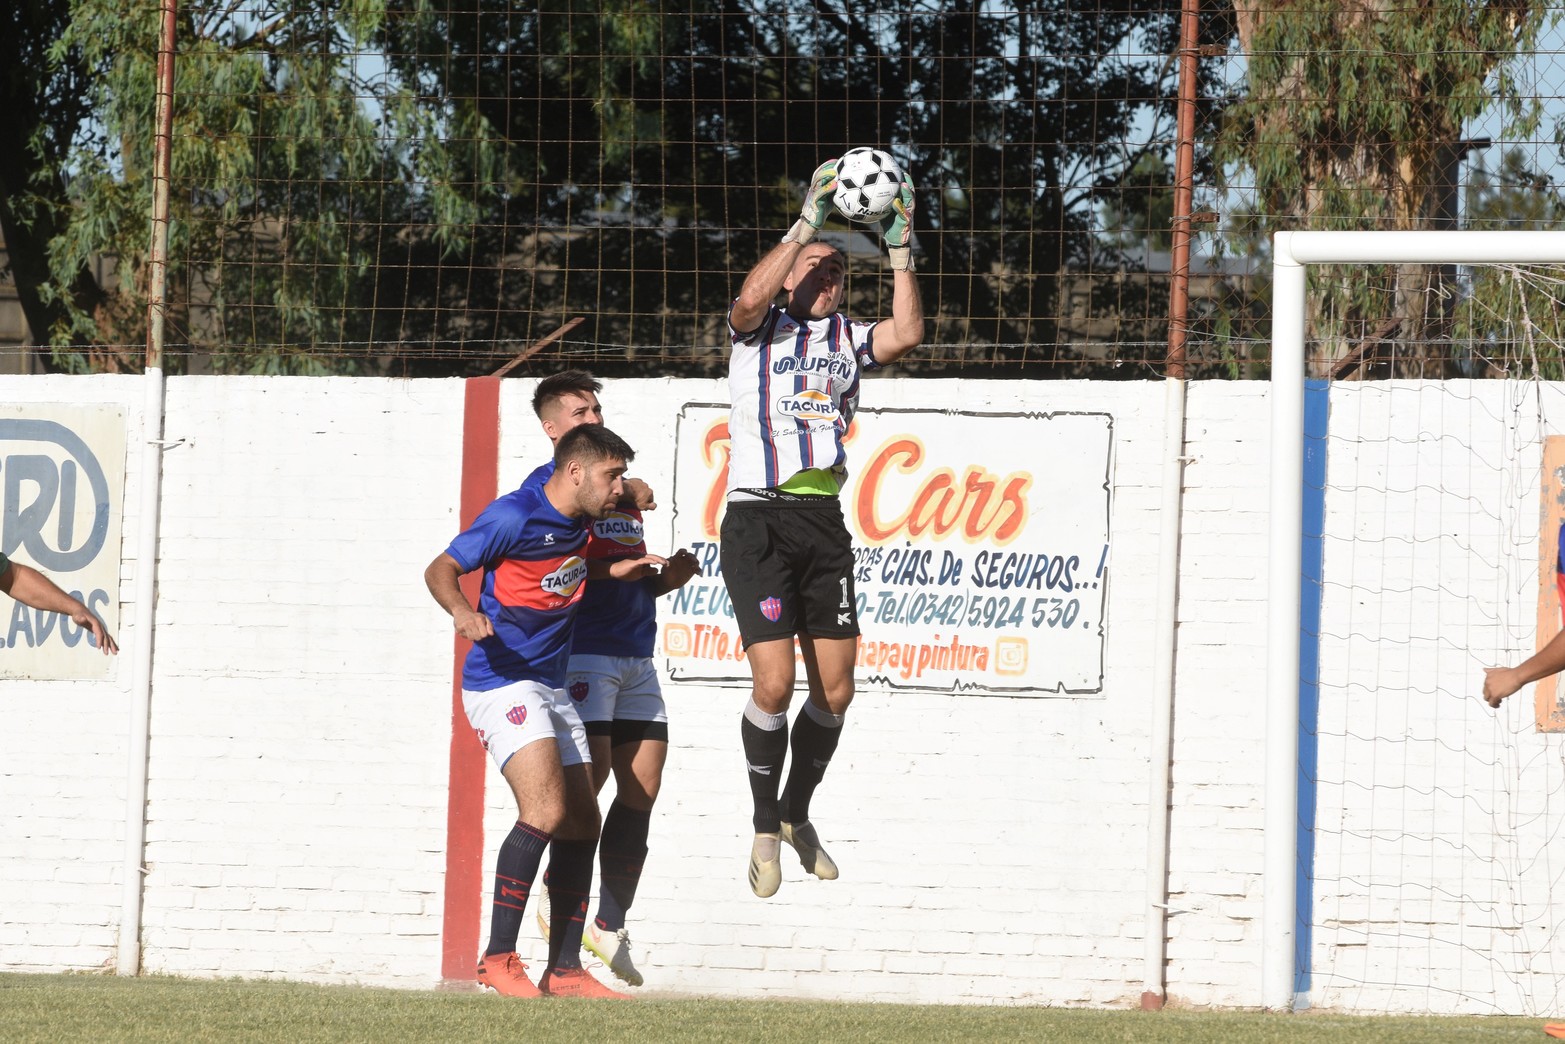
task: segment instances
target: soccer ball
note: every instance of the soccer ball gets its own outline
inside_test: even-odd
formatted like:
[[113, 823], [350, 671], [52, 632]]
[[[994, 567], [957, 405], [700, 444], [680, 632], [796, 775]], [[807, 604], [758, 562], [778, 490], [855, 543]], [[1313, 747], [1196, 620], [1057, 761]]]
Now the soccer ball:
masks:
[[860, 147], [849, 150], [838, 162], [838, 184], [834, 194], [834, 203], [840, 213], [852, 222], [875, 223], [889, 211], [900, 190], [903, 171], [890, 153], [874, 148]]

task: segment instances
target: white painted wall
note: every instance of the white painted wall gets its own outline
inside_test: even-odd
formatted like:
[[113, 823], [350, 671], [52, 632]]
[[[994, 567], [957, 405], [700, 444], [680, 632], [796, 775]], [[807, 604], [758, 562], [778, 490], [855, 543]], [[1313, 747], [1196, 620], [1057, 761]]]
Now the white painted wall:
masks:
[[1540, 478], [1558, 491], [1561, 475], [1540, 476], [1542, 438], [1565, 430], [1565, 386], [1538, 383], [1400, 381], [1349, 386], [1332, 390], [1322, 633], [1319, 800], [1312, 994], [1323, 1005], [1369, 1009], [1555, 1015], [1565, 999], [1565, 902], [1559, 885], [1565, 865], [1565, 745], [1560, 734], [1539, 734], [1530, 685], [1493, 712], [1478, 698], [1485, 666], [1518, 663], [1536, 648], [1540, 528], [1550, 548], [1547, 579], [1552, 585], [1555, 527], [1540, 521]]
[[[0, 681], [4, 725], [0, 725], [0, 967], [30, 970], [101, 967], [115, 958], [120, 907], [132, 663], [123, 657], [115, 662], [107, 679], [92, 681]], [[142, 394], [138, 380], [109, 376], [58, 378], [0, 377], [0, 403], [111, 404], [125, 409], [129, 447], [125, 464], [127, 490], [139, 489]], [[137, 496], [127, 493], [123, 502], [121, 591], [130, 592], [137, 567], [135, 536], [141, 526]], [[141, 642], [143, 629], [135, 605], [123, 604], [119, 640]], [[0, 611], [8, 642], [13, 603], [3, 598]], [[81, 645], [75, 650], [82, 655], [101, 655]]]
[[[464, 389], [460, 381], [189, 377], [169, 380], [167, 437], [189, 443], [166, 454], [154, 680], [143, 962], [148, 971], [429, 987], [439, 978], [452, 639], [448, 620], [423, 590], [421, 570], [456, 531]], [[786, 854], [781, 893], [763, 902], [748, 890], [749, 801], [737, 736], [742, 691], [683, 683], [668, 686], [673, 749], [631, 930], [649, 988], [711, 995], [1133, 1006], [1141, 991], [1148, 741], [1164, 393], [1155, 382], [986, 382], [883, 378], [866, 383], [866, 406], [1105, 411], [1114, 415], [1114, 486], [1104, 694], [1036, 699], [861, 691], [813, 815], [844, 873], [838, 882], [808, 880]], [[1259, 998], [1268, 423], [1264, 386], [1215, 382], [1191, 386], [1177, 663], [1168, 987], [1174, 1002], [1254, 1007]], [[7, 725], [0, 733], [0, 970], [111, 967], [116, 951], [131, 650], [148, 639], [124, 604], [120, 669], [105, 683], [6, 683]], [[726, 400], [720, 381], [613, 381], [603, 395], [609, 422], [640, 450], [636, 472], [669, 491], [674, 416], [682, 402]], [[122, 597], [133, 591], [141, 393], [137, 378], [0, 377], [0, 401], [120, 401], [130, 416]], [[503, 385], [500, 487], [511, 488], [548, 450], [528, 405], [534, 382], [519, 378]], [[493, 768], [488, 771], [485, 865], [515, 814]], [[1448, 688], [1464, 695], [1476, 684], [1470, 669]], [[1349, 991], [1324, 1000], [1358, 1007]]]

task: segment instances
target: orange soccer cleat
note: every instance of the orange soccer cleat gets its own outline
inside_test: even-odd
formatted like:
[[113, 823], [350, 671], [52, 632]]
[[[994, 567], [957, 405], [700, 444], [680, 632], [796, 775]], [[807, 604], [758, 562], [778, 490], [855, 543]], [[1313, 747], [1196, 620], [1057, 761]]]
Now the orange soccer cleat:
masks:
[[523, 997], [540, 997], [542, 992], [525, 975], [526, 965], [520, 961], [518, 954], [514, 952], [486, 955], [478, 963], [476, 977], [481, 987], [506, 996]]
[[631, 999], [629, 994], [616, 991], [600, 983], [583, 968], [548, 971], [540, 980], [539, 989], [546, 995], [560, 997], [573, 997], [599, 999]]

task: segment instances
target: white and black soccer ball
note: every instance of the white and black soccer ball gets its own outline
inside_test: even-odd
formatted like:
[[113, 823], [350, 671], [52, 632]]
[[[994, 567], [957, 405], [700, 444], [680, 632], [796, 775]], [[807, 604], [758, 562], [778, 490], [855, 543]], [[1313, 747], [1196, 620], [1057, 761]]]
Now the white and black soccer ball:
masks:
[[903, 173], [898, 163], [889, 153], [876, 148], [860, 147], [847, 151], [838, 162], [838, 182], [834, 195], [834, 203], [840, 213], [852, 222], [875, 223], [889, 211], [899, 192]]

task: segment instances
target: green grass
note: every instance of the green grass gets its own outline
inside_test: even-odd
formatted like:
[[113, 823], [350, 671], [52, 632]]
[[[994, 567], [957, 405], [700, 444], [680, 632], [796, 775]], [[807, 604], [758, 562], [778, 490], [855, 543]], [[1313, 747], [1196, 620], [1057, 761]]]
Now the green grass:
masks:
[[647, 996], [632, 1002], [546, 1000], [520, 1001], [474, 993], [327, 987], [277, 982], [188, 980], [158, 977], [136, 979], [81, 975], [0, 975], [0, 1041], [19, 1042], [380, 1041], [404, 1044], [427, 1041], [562, 1042], [653, 1044], [666, 1041], [843, 1042], [898, 1042], [1052, 1041], [1071, 1042], [1237, 1042], [1255, 1044], [1469, 1041], [1544, 1041], [1541, 1019], [1400, 1017], [1177, 1011], [1156, 1013], [1072, 1009], [720, 1000]]

